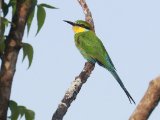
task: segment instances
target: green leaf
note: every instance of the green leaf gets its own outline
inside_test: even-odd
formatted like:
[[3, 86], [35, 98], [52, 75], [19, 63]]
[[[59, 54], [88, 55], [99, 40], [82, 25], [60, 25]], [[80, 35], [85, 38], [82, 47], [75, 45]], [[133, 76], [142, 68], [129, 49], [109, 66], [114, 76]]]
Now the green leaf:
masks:
[[27, 20], [27, 35], [29, 35], [30, 28], [34, 17], [35, 11], [35, 7], [37, 4], [37, 0], [33, 0], [30, 10], [30, 12], [29, 16]]
[[18, 106], [20, 118], [22, 118], [25, 114], [26, 107], [24, 106]]
[[25, 111], [25, 119], [28, 120], [34, 120], [35, 116], [35, 115], [34, 111], [27, 109]]
[[46, 17], [46, 13], [44, 8], [43, 7], [38, 5], [37, 8], [38, 8], [37, 11], [37, 21], [38, 27], [36, 35], [38, 34], [42, 27], [44, 23]]
[[18, 107], [16, 102], [11, 100], [10, 102], [9, 100], [9, 107], [11, 111], [11, 116], [8, 118], [11, 118], [11, 120], [17, 120], [19, 115], [19, 112]]
[[33, 4], [34, 6], [37, 5], [37, 0], [33, 0]]
[[8, 7], [12, 6], [12, 16], [13, 16], [16, 10], [16, 4], [17, 0], [10, 0], [9, 5], [8, 3]]
[[[1, 16], [0, 19], [1, 23], [0, 28], [0, 39], [2, 39], [3, 35], [4, 37], [5, 28], [5, 24]], [[0, 40], [0, 41], [1, 41], [2, 40]]]
[[1, 24], [0, 27], [0, 41], [1, 41], [3, 37], [4, 39], [4, 36], [5, 30], [9, 23], [11, 23], [9, 20], [3, 17], [0, 17]]
[[5, 0], [2, 4], [2, 9], [4, 17], [8, 14], [8, 7], [9, 9], [8, 5], [5, 3]]
[[33, 48], [30, 44], [26, 43], [23, 43], [23, 60], [22, 60], [23, 62], [26, 56], [28, 57], [29, 64], [28, 69], [30, 67], [33, 59], [33, 51], [34, 53]]
[[33, 19], [35, 11], [35, 7], [30, 14], [27, 21], [27, 36], [29, 33], [30, 29]]
[[5, 27], [7, 27], [9, 23], [11, 23], [9, 20], [4, 17], [0, 17], [0, 18], [2, 22], [3, 25], [4, 23]]
[[43, 3], [38, 5], [40, 6], [52, 9], [58, 9], [56, 7]]

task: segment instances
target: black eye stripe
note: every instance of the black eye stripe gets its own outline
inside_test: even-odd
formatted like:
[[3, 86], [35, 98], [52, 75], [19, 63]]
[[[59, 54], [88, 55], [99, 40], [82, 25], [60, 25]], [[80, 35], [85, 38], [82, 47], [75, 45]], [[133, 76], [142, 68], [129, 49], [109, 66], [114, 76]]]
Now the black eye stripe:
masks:
[[75, 26], [77, 26], [85, 28], [90, 30], [90, 28], [84, 25], [80, 24], [75, 24]]

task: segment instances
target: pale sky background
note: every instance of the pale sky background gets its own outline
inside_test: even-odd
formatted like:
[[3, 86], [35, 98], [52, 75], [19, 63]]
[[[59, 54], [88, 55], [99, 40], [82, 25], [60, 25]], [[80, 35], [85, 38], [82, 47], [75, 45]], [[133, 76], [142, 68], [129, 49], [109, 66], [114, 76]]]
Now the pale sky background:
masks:
[[[73, 35], [74, 35], [70, 25], [66, 24], [61, 20], [69, 20], [74, 21], [78, 19], [84, 19], [84, 15], [80, 6], [76, 0], [37, 0], [41, 3], [44, 2], [60, 8], [56, 10], [46, 9], [47, 11], [46, 21], [40, 33], [35, 37], [37, 26], [36, 19], [35, 17], [28, 39], [26, 33], [23, 39], [24, 41], [32, 44], [34, 48], [34, 57], [32, 65], [29, 70], [27, 70], [28, 64], [27, 58], [22, 64], [22, 50], [20, 53], [18, 60], [16, 72], [13, 83], [11, 99], [16, 100], [18, 104], [26, 106], [30, 109], [34, 110], [36, 114], [35, 120], [51, 120], [53, 114], [64, 95], [64, 94], [74, 79], [81, 71], [84, 65], [85, 61], [76, 48], [74, 44]], [[159, 54], [160, 48], [160, 1], [158, 0], [86, 0], [89, 6], [93, 16], [95, 25], [96, 33], [102, 41], [108, 52], [123, 82], [130, 93], [137, 103], [139, 103], [147, 88], [150, 81], [151, 80], [159, 75], [160, 71], [160, 58]], [[127, 120], [135, 108], [136, 106], [129, 103], [128, 99], [125, 94], [110, 73], [97, 65], [86, 83], [82, 88], [76, 100], [72, 104], [63, 120]], [[160, 105], [153, 112], [149, 119], [150, 120], [159, 120], [160, 118], [159, 111], [160, 113]]]

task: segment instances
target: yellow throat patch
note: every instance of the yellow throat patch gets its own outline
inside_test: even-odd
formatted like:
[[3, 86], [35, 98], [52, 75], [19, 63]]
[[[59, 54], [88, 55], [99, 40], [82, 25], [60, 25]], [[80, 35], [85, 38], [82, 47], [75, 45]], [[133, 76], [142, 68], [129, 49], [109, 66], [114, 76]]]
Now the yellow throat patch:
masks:
[[73, 26], [72, 28], [75, 34], [76, 33], [87, 31], [85, 30], [87, 29], [77, 26]]

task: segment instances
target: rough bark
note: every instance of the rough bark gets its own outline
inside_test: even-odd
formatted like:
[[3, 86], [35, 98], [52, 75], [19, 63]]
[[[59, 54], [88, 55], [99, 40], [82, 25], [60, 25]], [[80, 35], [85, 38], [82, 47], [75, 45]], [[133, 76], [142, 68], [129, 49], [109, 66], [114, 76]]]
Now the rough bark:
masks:
[[[58, 106], [57, 110], [55, 112], [52, 117], [52, 120], [62, 120], [68, 109], [73, 101], [74, 100], [75, 100], [78, 93], [79, 93], [82, 86], [87, 80], [93, 70], [95, 66], [96, 65], [88, 62], [86, 62], [84, 67], [82, 71], [79, 76], [75, 78], [75, 79], [72, 83], [71, 85], [66, 92], [62, 100], [61, 99], [61, 103]], [[86, 0], [78, 0], [78, 1], [82, 8], [85, 15], [85, 20], [91, 24], [93, 29], [91, 30], [95, 31], [94, 28], [94, 24], [91, 13], [85, 1]]]
[[60, 104], [59, 104], [57, 109], [53, 115], [52, 120], [62, 120], [68, 109], [73, 101], [74, 99], [75, 101], [76, 97], [80, 90], [82, 86], [87, 80], [87, 79], [90, 75], [92, 71], [94, 68], [94, 64], [87, 62], [86, 62], [84, 67], [82, 71], [79, 76], [75, 78], [75, 79], [70, 86], [66, 92]]
[[145, 94], [134, 111], [129, 119], [130, 120], [147, 120], [151, 114], [152, 112], [158, 104], [160, 99], [160, 76], [150, 82], [149, 86]]
[[9, 34], [6, 41], [6, 47], [4, 53], [4, 54], [2, 57], [2, 63], [0, 73], [0, 120], [6, 120], [7, 116], [8, 105], [10, 97], [12, 83], [16, 68], [16, 64], [20, 48], [21, 48], [21, 43], [24, 32], [25, 27], [27, 19], [31, 9], [33, 0], [17, 0], [17, 8], [15, 14], [13, 15], [12, 22], [13, 23], [10, 30]]

